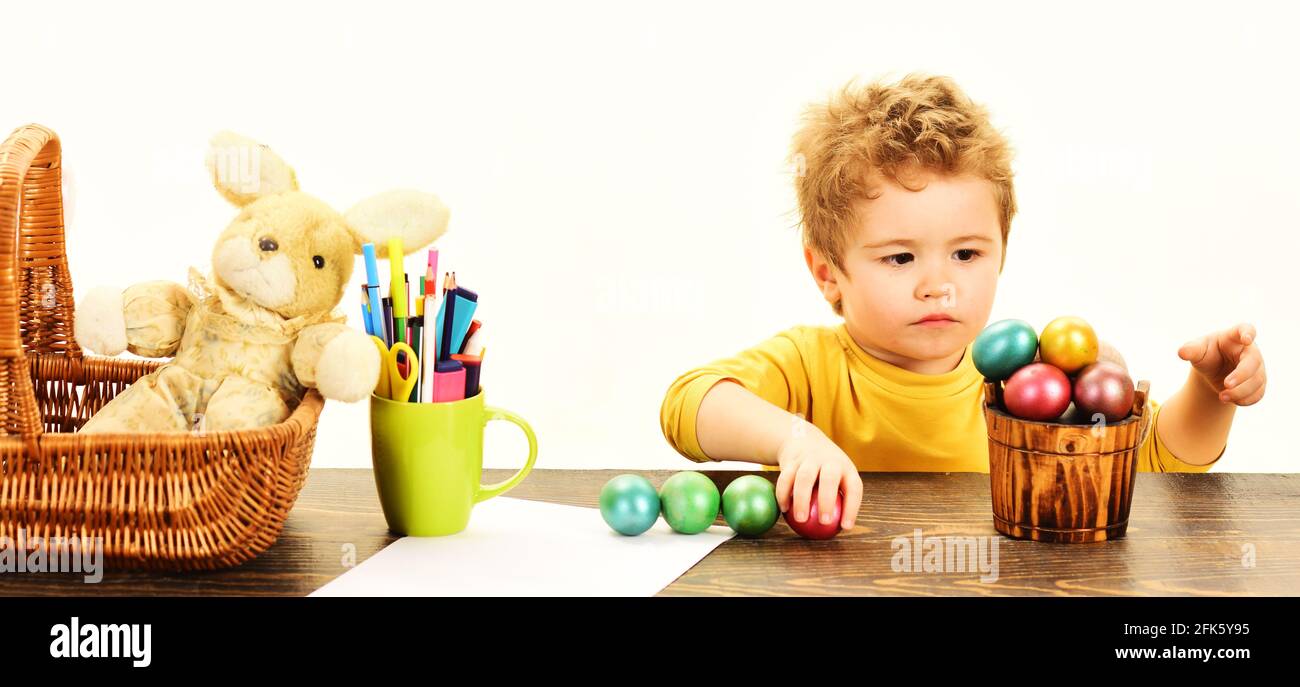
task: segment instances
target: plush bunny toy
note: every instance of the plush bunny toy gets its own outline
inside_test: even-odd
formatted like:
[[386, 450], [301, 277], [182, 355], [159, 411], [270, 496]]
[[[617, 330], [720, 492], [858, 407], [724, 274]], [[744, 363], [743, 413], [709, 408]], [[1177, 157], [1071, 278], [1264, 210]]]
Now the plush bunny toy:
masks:
[[89, 419], [80, 432], [222, 431], [266, 426], [283, 421], [300, 402], [307, 386], [316, 388], [326, 398], [353, 403], [369, 396], [378, 381], [380, 356], [365, 332], [347, 326], [337, 310], [363, 243], [373, 243], [379, 256], [386, 257], [389, 237], [401, 237], [407, 254], [430, 244], [445, 231], [450, 213], [436, 196], [414, 191], [391, 191], [363, 200], [342, 216], [320, 200], [299, 191], [294, 171], [267, 147], [228, 132], [214, 136], [207, 163], [217, 190], [242, 210], [218, 238], [212, 256], [213, 271], [209, 278], [190, 268], [188, 289], [166, 280], [140, 283], [123, 290], [103, 287], [89, 291], [76, 310], [74, 334], [79, 345], [101, 354], [114, 355], [126, 350], [144, 357], [175, 357], [159, 369], [137, 380]]

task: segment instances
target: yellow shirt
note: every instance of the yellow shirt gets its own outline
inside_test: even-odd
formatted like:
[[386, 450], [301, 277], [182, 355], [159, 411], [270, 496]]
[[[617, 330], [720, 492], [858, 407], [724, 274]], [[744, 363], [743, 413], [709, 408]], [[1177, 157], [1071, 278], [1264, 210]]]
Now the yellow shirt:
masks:
[[[988, 442], [983, 411], [982, 376], [974, 366], [969, 345], [960, 364], [950, 372], [935, 375], [912, 372], [876, 358], [862, 349], [842, 324], [834, 327], [800, 326], [786, 330], [748, 350], [685, 373], [671, 384], [661, 407], [661, 428], [670, 445], [685, 457], [700, 463], [711, 459], [701, 450], [696, 435], [696, 414], [705, 395], [718, 381], [733, 379], [758, 396], [813, 423], [851, 458], [860, 471], [988, 472]], [[1152, 412], [1152, 428], [1138, 452], [1138, 470], [1153, 472], [1206, 472], [1211, 465], [1197, 466], [1182, 462], [1160, 442], [1154, 429], [1161, 404], [1148, 400], [1148, 412]]]

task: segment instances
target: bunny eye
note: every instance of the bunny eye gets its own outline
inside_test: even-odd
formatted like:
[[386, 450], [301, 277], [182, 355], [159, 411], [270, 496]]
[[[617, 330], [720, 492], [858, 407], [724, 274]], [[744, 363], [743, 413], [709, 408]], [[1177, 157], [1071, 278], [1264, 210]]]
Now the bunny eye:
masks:
[[325, 264], [324, 257], [317, 255], [313, 257], [313, 263], [317, 269], [323, 268]]

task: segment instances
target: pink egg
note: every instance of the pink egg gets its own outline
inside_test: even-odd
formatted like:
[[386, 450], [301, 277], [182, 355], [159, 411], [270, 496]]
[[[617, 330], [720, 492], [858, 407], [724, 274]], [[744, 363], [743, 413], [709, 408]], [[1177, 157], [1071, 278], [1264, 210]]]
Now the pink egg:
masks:
[[831, 523], [825, 524], [820, 522], [818, 490], [814, 485], [810, 506], [806, 520], [802, 522], [797, 521], [794, 516], [794, 507], [789, 508], [783, 515], [785, 521], [789, 527], [803, 538], [817, 540], [826, 540], [835, 537], [841, 530], [840, 522], [842, 518], [843, 498], [842, 492], [837, 494], [833, 510]]
[[1070, 404], [1072, 392], [1069, 378], [1058, 368], [1046, 363], [1032, 363], [1015, 372], [1005, 383], [1004, 398], [1007, 411], [1016, 416], [1026, 419], [1041, 421], [1053, 421], [1060, 417]]

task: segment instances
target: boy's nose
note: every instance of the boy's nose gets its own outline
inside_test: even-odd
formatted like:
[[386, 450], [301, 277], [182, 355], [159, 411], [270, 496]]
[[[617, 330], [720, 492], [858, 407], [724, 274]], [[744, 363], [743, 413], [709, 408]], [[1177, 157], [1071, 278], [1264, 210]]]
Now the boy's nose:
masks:
[[954, 296], [956, 289], [955, 285], [950, 282], [936, 280], [932, 280], [922, 284], [920, 288], [922, 295], [926, 298], [941, 299]]

